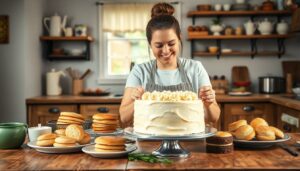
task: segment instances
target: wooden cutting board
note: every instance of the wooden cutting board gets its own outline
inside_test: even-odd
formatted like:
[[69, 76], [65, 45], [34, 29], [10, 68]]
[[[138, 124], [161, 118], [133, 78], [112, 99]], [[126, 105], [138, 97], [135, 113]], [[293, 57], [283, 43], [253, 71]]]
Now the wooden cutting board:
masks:
[[233, 66], [232, 69], [232, 80], [233, 84], [235, 82], [250, 82], [250, 78], [249, 71], [247, 66]]

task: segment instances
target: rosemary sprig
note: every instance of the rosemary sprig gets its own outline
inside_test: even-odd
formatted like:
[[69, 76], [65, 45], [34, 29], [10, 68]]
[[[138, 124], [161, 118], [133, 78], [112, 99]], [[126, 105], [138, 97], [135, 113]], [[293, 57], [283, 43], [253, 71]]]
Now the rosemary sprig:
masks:
[[168, 164], [172, 163], [172, 160], [171, 160], [167, 158], [162, 157], [158, 157], [152, 154], [142, 153], [130, 153], [128, 156], [128, 160], [130, 161], [134, 161], [139, 160], [151, 163], [161, 163]]

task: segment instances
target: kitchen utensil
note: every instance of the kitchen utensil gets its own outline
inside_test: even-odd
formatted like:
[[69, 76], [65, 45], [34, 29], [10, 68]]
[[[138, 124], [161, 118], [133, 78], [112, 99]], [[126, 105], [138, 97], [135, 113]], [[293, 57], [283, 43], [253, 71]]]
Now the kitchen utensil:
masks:
[[82, 80], [92, 71], [89, 69], [87, 69], [80, 78]]
[[224, 11], [230, 11], [231, 5], [232, 4], [223, 4], [223, 7]]
[[212, 53], [217, 53], [218, 49], [218, 47], [216, 46], [212, 46], [208, 47], [209, 52]]
[[61, 95], [62, 93], [62, 89], [60, 85], [60, 76], [65, 76], [65, 73], [62, 71], [55, 71], [55, 69], [52, 69], [50, 73], [49, 71], [46, 75], [47, 81], [46, 80], [47, 88], [47, 95]]
[[211, 5], [209, 4], [199, 4], [201, 5], [197, 5], [197, 10], [202, 11], [210, 11], [211, 9]]
[[28, 126], [26, 124], [17, 122], [11, 122], [7, 123], [0, 123], [0, 136], [1, 134], [0, 143], [0, 149], [14, 149], [18, 148], [24, 143]]
[[288, 24], [283, 20], [281, 20], [278, 24], [277, 22], [276, 30], [278, 34], [283, 35], [288, 33]]
[[[65, 20], [67, 20], [67, 16], [65, 16], [63, 17], [63, 21], [61, 21], [61, 18], [56, 12], [53, 16], [44, 18], [43, 23], [44, 21], [44, 25], [47, 30], [48, 31], [50, 36], [61, 36], [61, 30], [64, 29], [67, 21]], [[50, 25], [47, 24], [48, 21], [50, 21]]]
[[282, 93], [285, 91], [285, 79], [282, 77], [267, 76], [263, 77], [259, 77], [259, 89], [260, 93], [265, 93], [269, 94]]
[[253, 35], [255, 33], [256, 29], [256, 24], [250, 20], [248, 22], [244, 23], [245, 31], [246, 31], [246, 35]]
[[298, 152], [294, 150], [286, 144], [284, 143], [279, 143], [278, 146], [286, 151], [292, 155], [296, 157], [297, 155], [298, 157]]
[[267, 0], [263, 2], [262, 5], [261, 9], [264, 11], [270, 11], [275, 10], [275, 3], [273, 1]]
[[82, 24], [77, 24], [79, 25], [75, 25], [75, 30], [74, 28], [75, 32], [75, 36], [87, 36], [87, 26], [86, 26]]
[[298, 96], [300, 96], [300, 87], [297, 87], [292, 89], [293, 93], [294, 93]]
[[66, 70], [71, 78], [74, 79], [75, 79], [75, 75], [71, 67], [67, 67], [69, 68], [66, 68]]
[[64, 31], [64, 35], [67, 37], [69, 37], [73, 36], [73, 31], [72, 27], [68, 27], [63, 30]]
[[28, 128], [28, 132], [29, 140], [32, 141], [36, 141], [38, 137], [39, 136], [43, 134], [50, 133], [52, 132], [52, 128], [48, 126], [41, 126], [41, 124], [37, 124], [39, 125], [36, 127], [32, 127]]
[[260, 34], [264, 35], [268, 35], [272, 33], [273, 29], [274, 23], [268, 20], [268, 18], [265, 18], [263, 21], [259, 22], [258, 23], [258, 29], [260, 32]]
[[221, 11], [222, 9], [222, 5], [220, 4], [215, 4], [214, 7], [215, 11]]
[[83, 91], [84, 88], [82, 87], [84, 87], [83, 84], [84, 83], [82, 79], [73, 79], [72, 84], [72, 94], [75, 95], [80, 95]]

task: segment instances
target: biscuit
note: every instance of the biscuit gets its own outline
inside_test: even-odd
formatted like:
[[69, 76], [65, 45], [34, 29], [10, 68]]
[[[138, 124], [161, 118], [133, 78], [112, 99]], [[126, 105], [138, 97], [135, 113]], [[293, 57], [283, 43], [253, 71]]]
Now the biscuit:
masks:
[[118, 120], [119, 119], [119, 115], [117, 114], [103, 113], [105, 114], [101, 113], [97, 113], [99, 114], [95, 114], [93, 115], [93, 119], [98, 120], [104, 120], [102, 119], [109, 120]]
[[94, 124], [93, 122], [92, 127], [97, 128], [103, 128], [112, 129], [116, 129], [117, 127], [117, 125], [107, 125], [95, 123]]
[[72, 147], [76, 146], [76, 143], [65, 144], [61, 143], [54, 143], [53, 146], [56, 147]]
[[75, 124], [82, 125], [82, 122], [79, 122], [70, 120], [60, 119], [60, 118], [56, 121], [58, 122], [70, 124]]
[[76, 143], [76, 140], [72, 138], [64, 136], [60, 136], [62, 137], [58, 137], [55, 139], [55, 143], [66, 144], [72, 144]]
[[67, 137], [69, 137], [75, 139], [77, 141], [81, 141], [84, 137], [85, 133], [82, 127], [83, 126], [75, 125], [77, 124], [72, 124], [68, 126], [67, 127], [65, 133]]
[[87, 133], [85, 133], [84, 137], [81, 141], [77, 142], [82, 145], [85, 144], [89, 144], [91, 140], [91, 136]]
[[80, 119], [72, 117], [64, 116], [59, 116], [59, 119], [64, 120], [68, 120], [82, 123], [84, 122], [84, 119]]
[[119, 121], [117, 120], [95, 120], [94, 118], [93, 123], [96, 123], [108, 125], [117, 125]]
[[49, 139], [45, 140], [38, 140], [36, 143], [37, 146], [48, 147], [53, 145], [55, 141], [55, 139]]
[[247, 125], [247, 121], [245, 120], [239, 120], [237, 121], [236, 121], [228, 125], [228, 128], [229, 132], [234, 132], [240, 127], [244, 125]]
[[58, 136], [56, 134], [52, 133], [48, 133], [40, 135], [37, 139], [38, 141], [43, 140], [49, 140], [53, 139], [53, 140]]
[[55, 130], [55, 133], [59, 136], [65, 136], [65, 129], [59, 129]]
[[275, 127], [271, 126], [269, 128], [273, 130], [275, 134], [276, 137], [279, 138], [283, 139], [284, 137], [284, 133], [279, 129]]
[[97, 144], [110, 145], [124, 145], [126, 141], [126, 139], [122, 137], [118, 136], [100, 136], [102, 137], [98, 137], [95, 139], [95, 143]]
[[115, 145], [109, 145], [95, 144], [95, 148], [107, 150], [125, 150], [126, 146], [124, 145], [119, 145], [113, 146]]
[[84, 120], [84, 117], [80, 114], [73, 112], [61, 112], [60, 114], [61, 116], [65, 116], [77, 118]]

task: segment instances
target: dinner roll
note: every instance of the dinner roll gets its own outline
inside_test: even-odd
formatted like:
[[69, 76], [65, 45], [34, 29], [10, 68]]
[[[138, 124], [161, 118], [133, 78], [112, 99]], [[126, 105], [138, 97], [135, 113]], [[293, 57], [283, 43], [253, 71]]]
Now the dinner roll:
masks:
[[265, 126], [261, 125], [259, 126], [257, 126], [256, 129], [256, 138], [261, 141], [272, 141], [276, 139], [275, 134], [275, 133], [269, 126]]
[[268, 126], [268, 123], [262, 118], [257, 118], [253, 119], [250, 123], [250, 124], [256, 131], [256, 127], [261, 125], [264, 126]]
[[255, 136], [255, 132], [252, 126], [248, 125], [244, 125], [240, 127], [234, 132], [234, 135], [237, 139], [242, 140], [250, 140], [254, 138]]
[[82, 126], [77, 125], [75, 124], [70, 124], [72, 125], [68, 125], [66, 128], [65, 132], [66, 136], [74, 139], [78, 141], [81, 141], [84, 137], [85, 133], [82, 127]]
[[244, 125], [247, 125], [247, 121], [245, 120], [239, 120], [235, 122], [234, 122], [230, 124], [229, 123], [228, 129], [230, 132], [234, 132], [235, 131], [240, 127]]
[[279, 138], [283, 139], [284, 137], [284, 133], [279, 129], [275, 127], [271, 126], [270, 125], [270, 130], [271, 128], [274, 132], [276, 137]]

